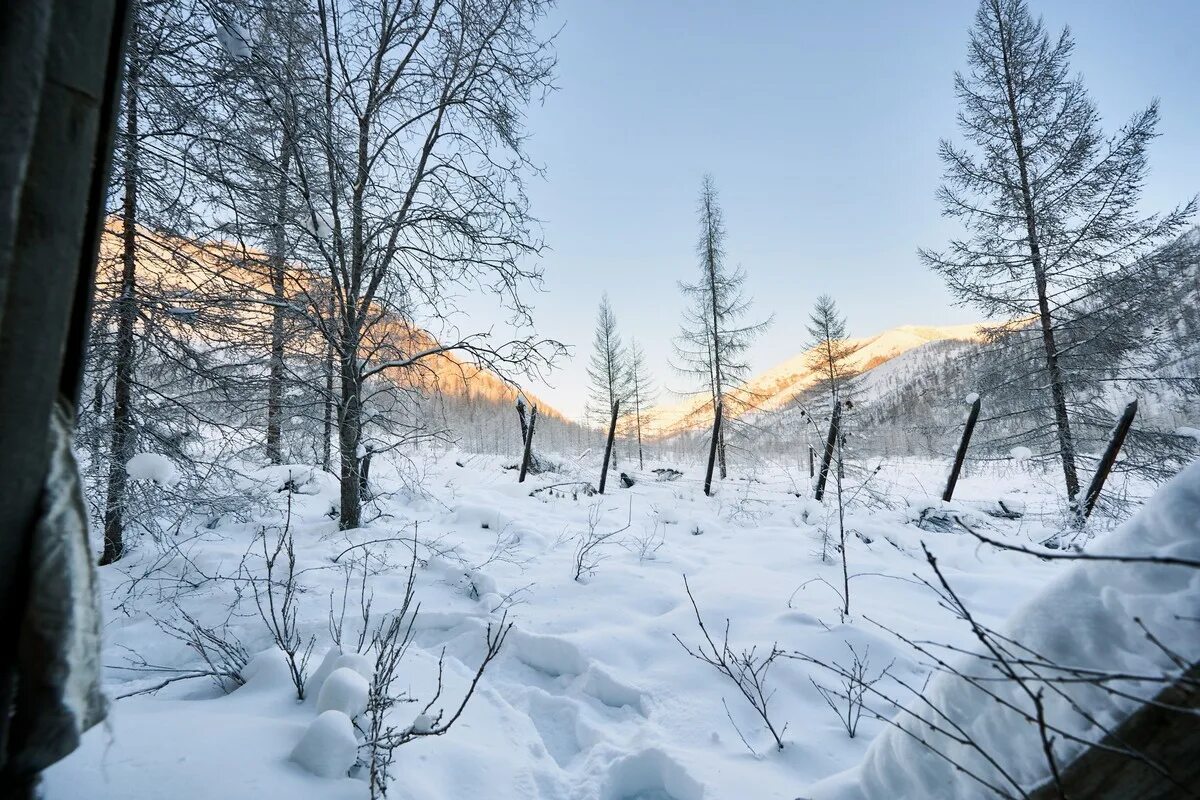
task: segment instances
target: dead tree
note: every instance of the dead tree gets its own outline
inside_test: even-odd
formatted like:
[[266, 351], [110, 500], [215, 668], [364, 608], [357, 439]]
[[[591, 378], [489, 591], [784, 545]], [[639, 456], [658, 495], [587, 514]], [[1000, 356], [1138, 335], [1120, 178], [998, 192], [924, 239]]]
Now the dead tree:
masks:
[[1080, 510], [1081, 520], [1086, 520], [1093, 510], [1105, 482], [1113, 466], [1127, 435], [1137, 411], [1137, 400], [1133, 400], [1126, 407], [1115, 429], [1095, 474], [1088, 488], [1083, 505]]
[[608, 433], [604, 457], [602, 470], [599, 483], [598, 492], [604, 494], [607, 475], [611, 458], [617, 423], [620, 404], [619, 400], [613, 403], [611, 414], [611, 420]]
[[[537, 416], [537, 407], [534, 405], [531, 409], [527, 430], [524, 424], [524, 418], [523, 414], [521, 415], [522, 425], [524, 432], [524, 446], [518, 481], [520, 483], [524, 482], [529, 468], [531, 456], [532, 443]], [[519, 412], [523, 410], [523, 405], [518, 405]]]
[[822, 501], [831, 462], [837, 442], [840, 428], [841, 407], [840, 403], [834, 405], [828, 434], [824, 450], [814, 498], [818, 501]]
[[952, 498], [953, 494], [981, 408], [981, 399], [977, 395], [972, 404], [950, 474], [942, 497], [942, 501], [949, 502]]
[[715, 460], [717, 455], [720, 438], [720, 432], [722, 417], [721, 403], [718, 401], [714, 407], [714, 420], [713, 429], [704, 487], [704, 492], [706, 496], [711, 496], [711, 486]]

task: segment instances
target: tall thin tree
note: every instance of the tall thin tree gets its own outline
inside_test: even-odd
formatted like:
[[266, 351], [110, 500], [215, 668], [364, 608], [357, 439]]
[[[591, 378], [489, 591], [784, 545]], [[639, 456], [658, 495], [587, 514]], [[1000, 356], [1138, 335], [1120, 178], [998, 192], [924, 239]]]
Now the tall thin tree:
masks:
[[619, 403], [626, 408], [632, 393], [632, 379], [627, 358], [627, 348], [623, 343], [617, 327], [617, 320], [606, 292], [601, 299], [594, 328], [593, 349], [587, 369], [589, 381], [588, 412], [596, 424], [604, 428], [610, 424], [613, 407]]
[[[1195, 207], [1194, 202], [1162, 216], [1141, 216], [1137, 207], [1147, 167], [1147, 145], [1155, 135], [1159, 109], [1154, 102], [1108, 139], [1102, 135], [1099, 116], [1079, 77], [1069, 73], [1074, 42], [1067, 28], [1053, 38], [1023, 0], [980, 0], [968, 41], [968, 71], [954, 76], [964, 146], [942, 141], [939, 152], [947, 171], [939, 193], [944, 215], [962, 221], [969, 238], [952, 241], [946, 251], [921, 251], [922, 260], [945, 279], [958, 298], [1001, 320], [996, 336], [1022, 335], [1032, 318], [1039, 337], [1038, 370], [1047, 400], [1040, 407], [1049, 417], [1039, 428], [1052, 430], [1068, 496], [1074, 501], [1079, 491], [1077, 442], [1072, 419], [1072, 391], [1086, 377], [1073, 370], [1072, 361], [1082, 350], [1063, 344], [1088, 320], [1087, 300], [1097, 285], [1113, 275], [1141, 269], [1148, 254], [1178, 234]], [[1145, 291], [1145, 282], [1131, 280], [1126, 288], [1133, 293]]]
[[643, 433], [643, 425], [649, 421], [649, 409], [653, 407], [656, 393], [652, 375], [643, 350], [637, 340], [631, 340], [628, 350], [628, 366], [627, 370], [630, 382], [630, 398], [632, 406], [632, 421], [637, 445], [639, 469], [644, 469]]
[[713, 414], [718, 407], [722, 416], [721, 422], [715, 426], [718, 432], [718, 457], [721, 479], [727, 476], [727, 443], [730, 416], [752, 406], [754, 398], [743, 387], [750, 373], [747, 352], [754, 338], [770, 324], [770, 318], [760, 322], [746, 322], [752, 302], [744, 295], [745, 273], [740, 267], [730, 267], [726, 262], [726, 227], [714, 180], [711, 175], [704, 175], [698, 205], [700, 231], [696, 248], [699, 259], [699, 277], [694, 283], [680, 283], [686, 301], [682, 331], [675, 341], [675, 369], [697, 381], [700, 391], [708, 391], [710, 401], [703, 407]]

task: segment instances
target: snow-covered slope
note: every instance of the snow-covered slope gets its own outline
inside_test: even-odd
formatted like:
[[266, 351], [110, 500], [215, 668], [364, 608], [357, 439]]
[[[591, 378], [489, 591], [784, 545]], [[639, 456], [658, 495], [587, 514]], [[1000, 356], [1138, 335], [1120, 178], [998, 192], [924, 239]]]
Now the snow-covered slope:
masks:
[[[886, 800], [940, 797], [981, 798], [994, 796], [987, 784], [1011, 792], [1027, 791], [1048, 778], [1049, 770], [1040, 737], [1031, 734], [1028, 720], [1037, 714], [1030, 692], [1041, 695], [1052, 742], [1057, 764], [1066, 764], [1083, 749], [1082, 741], [1097, 741], [1163, 686], [1156, 680], [1112, 680], [1104, 686], [1081, 680], [1038, 681], [1032, 675], [1060, 677], [1065, 670], [1042, 667], [1016, 668], [1027, 680], [1026, 689], [1015, 682], [995, 682], [995, 668], [983, 659], [960, 659], [959, 670], [980, 680], [973, 682], [949, 672], [939, 672], [917, 700], [895, 718], [900, 727], [888, 728], [876, 738], [859, 768], [820, 783], [807, 795], [815, 800]], [[1072, 668], [1071, 674], [1175, 675], [1181, 663], [1194, 663], [1200, 656], [1195, 620], [1200, 616], [1200, 576], [1194, 568], [1176, 565], [1081, 560], [1026, 601], [1002, 628], [1003, 634], [1023, 647], [1022, 656]], [[1172, 480], [1131, 520], [1088, 551], [1095, 554], [1200, 559], [1200, 466], [1198, 462]], [[1159, 646], [1147, 631], [1167, 646]], [[930, 708], [946, 716], [935, 718]]]
[[[885, 331], [877, 335], [850, 340], [854, 352], [848, 360], [848, 366], [855, 372], [868, 373], [900, 356], [930, 343], [948, 340], [970, 342], [980, 340], [978, 323], [949, 326], [925, 326], [907, 325]], [[771, 411], [785, 407], [792, 399], [816, 382], [817, 377], [808, 365], [813, 352], [809, 349], [755, 376], [746, 384], [745, 393], [753, 399], [754, 410]], [[707, 403], [706, 397], [691, 397], [674, 404], [657, 407], [651, 413], [654, 431], [664, 434], [698, 425], [707, 426], [710, 421], [698, 413]]]

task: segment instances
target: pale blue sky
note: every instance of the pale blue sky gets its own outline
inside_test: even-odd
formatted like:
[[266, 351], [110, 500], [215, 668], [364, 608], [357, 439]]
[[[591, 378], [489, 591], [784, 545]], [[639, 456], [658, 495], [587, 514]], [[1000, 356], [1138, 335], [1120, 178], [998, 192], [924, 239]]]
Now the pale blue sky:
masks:
[[[934, 196], [941, 170], [935, 151], [939, 136], [955, 136], [952, 75], [964, 62], [966, 34], [976, 5], [972, 0], [895, 0], [691, 2], [656, 0], [561, 0], [558, 92], [530, 113], [531, 151], [547, 168], [547, 177], [529, 187], [535, 213], [545, 221], [547, 294], [534, 298], [539, 332], [576, 346], [575, 357], [553, 376], [554, 387], [533, 387], [560, 410], [573, 415], [582, 411], [593, 320], [601, 293], [608, 290], [624, 335], [640, 339], [661, 382], [683, 389], [668, 367], [671, 337], [677, 332], [682, 307], [676, 281], [694, 276], [695, 198], [704, 172], [714, 174], [726, 215], [730, 260], [744, 266], [759, 315], [775, 314], [775, 323], [752, 350], [753, 367], [764, 370], [802, 349], [806, 313], [817, 294], [831, 293], [843, 307], [853, 335], [865, 335], [903, 324], [946, 324], [978, 320], [974, 311], [954, 307], [939, 280], [921, 267], [914, 252], [921, 246], [940, 246], [953, 229], [940, 216]], [[1075, 61], [1110, 130], [1157, 95], [1162, 103], [1161, 136], [1153, 146], [1145, 208], [1158, 211], [1200, 192], [1200, 0], [1032, 0], [1053, 30], [1069, 23], [1077, 42]]]

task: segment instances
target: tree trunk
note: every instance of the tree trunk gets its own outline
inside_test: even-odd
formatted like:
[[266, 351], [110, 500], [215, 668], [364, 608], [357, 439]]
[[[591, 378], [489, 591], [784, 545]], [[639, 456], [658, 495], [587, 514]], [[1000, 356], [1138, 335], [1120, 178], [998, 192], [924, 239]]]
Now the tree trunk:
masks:
[[981, 408], [981, 398], [977, 397], [971, 407], [954, 461], [942, 498], [945, 503], [951, 501], [961, 470], [965, 457]]
[[[531, 410], [527, 429], [524, 436], [524, 442], [522, 458], [519, 474], [518, 482], [523, 483], [527, 474], [531, 458], [532, 444], [537, 416], [537, 408], [535, 405]], [[524, 415], [522, 414], [521, 419], [524, 427]], [[519, 411], [523, 409], [523, 406], [518, 406]]]
[[822, 460], [814, 495], [815, 500], [822, 502], [831, 462], [840, 433], [840, 422], [841, 406], [839, 402], [833, 408], [828, 436], [823, 454]]
[[1018, 113], [1010, 57], [1011, 42], [998, 6], [994, 6], [1002, 46], [1008, 107], [1010, 117], [1012, 142], [1019, 173], [1022, 206], [1031, 261], [1034, 271], [1041, 331], [1058, 441], [1068, 499], [1074, 503], [1080, 490], [1076, 468], [1074, 444], [1067, 412], [1065, 383], [1061, 370], [1048, 297], [1047, 277], [1042, 255], [1021, 124]]
[[1086, 493], [1080, 512], [1080, 519], [1085, 520], [1092, 512], [1103, 488], [1105, 482], [1115, 462], [1131, 426], [1138, 407], [1138, 400], [1132, 400], [1126, 407], [1114, 430], [1109, 443]]
[[620, 404], [619, 400], [613, 403], [611, 419], [607, 440], [601, 474], [597, 493], [604, 494], [608, 470], [613, 450], [613, 445]]
[[340, 457], [340, 491], [341, 503], [339, 527], [344, 530], [359, 527], [361, 520], [361, 495], [359, 447], [361, 439], [361, 380], [357, 362], [357, 353], [351, 335], [343, 336], [341, 359], [341, 401], [337, 415]]
[[720, 422], [717, 427], [718, 435], [718, 454], [720, 478], [723, 480], [727, 478], [727, 465], [726, 450], [725, 427], [723, 423], [723, 404], [721, 404], [719, 411], [722, 417]]
[[[332, 472], [331, 453], [334, 412], [334, 350], [332, 344], [327, 342], [324, 360], [324, 375], [325, 381], [323, 411], [322, 468], [326, 472]], [[332, 285], [330, 289], [331, 294], [327, 311], [326, 325], [331, 325], [333, 317]]]
[[721, 431], [722, 411], [720, 403], [717, 403], [714, 412], [714, 421], [704, 485], [704, 492], [706, 496], [711, 496], [711, 487], [714, 463], [718, 449], [718, 443]]
[[640, 394], [639, 383], [635, 375], [634, 384], [635, 418], [639, 467], [640, 470], [644, 470], [644, 457], [642, 439], [642, 425], [640, 413]]
[[122, 214], [122, 276], [120, 294], [117, 300], [117, 331], [114, 356], [114, 395], [112, 407], [112, 436], [107, 480], [101, 565], [113, 563], [124, 555], [123, 518], [127, 492], [126, 463], [133, 457], [136, 438], [133, 416], [132, 399], [133, 365], [135, 346], [135, 327], [138, 314], [136, 292], [138, 121], [137, 111], [138, 71], [137, 17], [132, 22], [127, 45], [126, 108], [124, 191]]
[[284, 328], [286, 312], [285, 269], [286, 236], [284, 226], [287, 214], [287, 179], [290, 162], [290, 147], [286, 141], [287, 135], [285, 130], [281, 158], [277, 208], [274, 223], [270, 267], [273, 296], [268, 388], [266, 438], [266, 453], [268, 461], [273, 464], [280, 464], [283, 460], [282, 445], [283, 389], [285, 371], [284, 350]]

